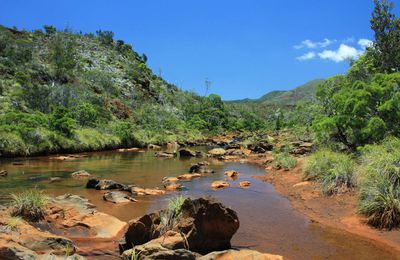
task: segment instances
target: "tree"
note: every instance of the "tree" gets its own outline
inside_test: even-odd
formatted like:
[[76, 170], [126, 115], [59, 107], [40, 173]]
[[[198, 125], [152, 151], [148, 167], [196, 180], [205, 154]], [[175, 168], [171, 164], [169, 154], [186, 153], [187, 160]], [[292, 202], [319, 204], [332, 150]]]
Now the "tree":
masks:
[[52, 40], [50, 47], [50, 60], [53, 66], [56, 79], [64, 83], [69, 81], [73, 76], [74, 70], [77, 64], [75, 57], [76, 55], [76, 49], [75, 51], [76, 44], [74, 40], [66, 35], [61, 34], [57, 34]]
[[114, 33], [111, 31], [107, 31], [97, 30], [96, 33], [98, 38], [102, 44], [107, 45], [111, 45], [113, 42]]
[[382, 72], [390, 73], [395, 72], [400, 70], [400, 20], [392, 13], [394, 5], [393, 2], [382, 0], [374, 0], [375, 4], [375, 7], [372, 14], [371, 23], [371, 28], [375, 33], [375, 41], [373, 45], [373, 52], [377, 67], [381, 69]]

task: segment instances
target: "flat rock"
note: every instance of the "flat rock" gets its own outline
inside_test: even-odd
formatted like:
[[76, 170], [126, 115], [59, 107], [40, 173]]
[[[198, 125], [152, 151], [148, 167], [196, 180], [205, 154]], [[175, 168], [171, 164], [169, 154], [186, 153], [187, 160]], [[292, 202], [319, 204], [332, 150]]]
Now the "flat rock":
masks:
[[204, 256], [197, 258], [199, 260], [234, 260], [238, 259], [251, 260], [283, 260], [283, 257], [279, 255], [268, 254], [266, 253], [261, 253], [257, 251], [245, 249], [241, 250], [236, 250], [230, 249], [232, 250], [220, 251], [212, 252]]
[[130, 188], [132, 194], [134, 194], [138, 196], [153, 195], [161, 195], [165, 194], [165, 191], [160, 189], [155, 189], [143, 188], [134, 186]]
[[111, 192], [107, 192], [103, 195], [103, 199], [106, 201], [112, 202], [115, 203], [121, 203], [136, 202], [137, 200], [130, 196], [122, 192], [117, 191], [113, 191]]
[[176, 183], [171, 183], [169, 184], [165, 184], [164, 186], [166, 191], [179, 191], [183, 189], [184, 188], [182, 184]]
[[208, 154], [210, 154], [212, 156], [222, 156], [226, 154], [226, 150], [221, 148], [215, 148], [213, 149], [209, 151], [208, 150]]
[[155, 155], [155, 157], [168, 158], [172, 158], [177, 157], [177, 153], [173, 152], [156, 152]]
[[215, 189], [220, 189], [227, 188], [231, 185], [228, 182], [224, 181], [214, 181], [211, 185], [212, 188]]
[[123, 148], [116, 150], [119, 152], [136, 152], [140, 151], [140, 148], [132, 147], [134, 148]]
[[202, 177], [202, 174], [198, 173], [191, 173], [189, 174], [183, 174], [178, 176], [177, 179], [182, 180], [192, 180], [193, 178], [197, 178]]

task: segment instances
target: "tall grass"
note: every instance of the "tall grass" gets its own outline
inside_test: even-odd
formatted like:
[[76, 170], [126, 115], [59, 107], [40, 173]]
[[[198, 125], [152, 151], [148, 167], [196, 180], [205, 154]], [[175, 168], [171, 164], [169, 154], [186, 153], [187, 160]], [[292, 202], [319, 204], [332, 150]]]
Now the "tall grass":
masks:
[[314, 180], [320, 182], [322, 185], [322, 193], [325, 195], [331, 195], [345, 192], [355, 187], [356, 183], [355, 173], [356, 165], [354, 161], [346, 154], [336, 153], [325, 149], [316, 152], [308, 158], [303, 169], [303, 178], [306, 180]]
[[47, 204], [48, 199], [43, 193], [43, 192], [37, 189], [30, 189], [25, 191], [18, 194], [11, 194], [12, 198], [11, 206], [12, 210], [11, 215], [14, 217], [21, 217], [28, 221], [36, 222], [44, 218], [45, 212], [44, 214], [44, 209]]
[[184, 196], [180, 195], [169, 200], [169, 202], [166, 210], [163, 211], [161, 215], [161, 221], [160, 226], [161, 228], [160, 233], [164, 235], [167, 231], [172, 230], [178, 221], [181, 213], [181, 208], [183, 204], [186, 199]]
[[274, 158], [273, 165], [272, 163], [273, 168], [278, 169], [290, 170], [290, 169], [294, 168], [297, 164], [297, 160], [291, 156], [290, 156], [288, 152], [278, 152], [280, 153], [275, 153], [273, 154]]
[[361, 149], [361, 163], [362, 165], [359, 176], [360, 187], [359, 192], [359, 212], [367, 216], [367, 222], [374, 227], [390, 229], [400, 227], [400, 139], [396, 138], [388, 138], [379, 145], [369, 145]]

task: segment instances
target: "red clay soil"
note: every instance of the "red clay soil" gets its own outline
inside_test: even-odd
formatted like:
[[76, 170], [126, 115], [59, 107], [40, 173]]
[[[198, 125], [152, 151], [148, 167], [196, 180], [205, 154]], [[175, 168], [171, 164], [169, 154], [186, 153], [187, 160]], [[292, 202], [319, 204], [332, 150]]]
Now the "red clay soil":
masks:
[[[371, 240], [383, 246], [399, 252], [400, 257], [400, 230], [378, 230], [367, 225], [364, 218], [357, 213], [357, 196], [355, 191], [333, 196], [322, 196], [320, 187], [317, 183], [311, 182], [304, 182], [302, 179], [302, 167], [304, 162], [304, 158], [299, 158], [297, 167], [289, 171], [281, 170], [275, 170], [267, 167], [268, 174], [259, 178], [274, 185], [275, 189], [290, 200], [293, 207], [310, 218], [312, 221], [320, 223], [327, 226], [344, 230]], [[261, 164], [264, 163], [262, 159], [249, 158], [249, 162]]]

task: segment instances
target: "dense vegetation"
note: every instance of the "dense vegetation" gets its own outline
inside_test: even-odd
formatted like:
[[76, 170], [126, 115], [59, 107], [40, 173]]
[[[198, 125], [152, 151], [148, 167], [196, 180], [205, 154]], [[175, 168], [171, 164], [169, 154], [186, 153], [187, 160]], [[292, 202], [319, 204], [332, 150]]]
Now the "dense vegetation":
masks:
[[96, 35], [76, 33], [67, 30], [59, 31], [51, 26], [44, 26], [44, 31], [37, 30], [30, 32], [0, 27], [0, 156], [27, 155], [65, 151], [94, 150], [154, 143], [164, 143], [172, 140], [183, 141], [199, 139], [206, 135], [246, 127], [242, 124], [235, 123], [237, 119], [234, 114], [230, 114], [219, 96], [212, 94], [206, 97], [202, 97], [190, 92], [183, 91], [154, 74], [146, 64], [147, 56], [136, 53], [129, 44], [113, 39], [113, 33], [109, 31], [97, 31]]

